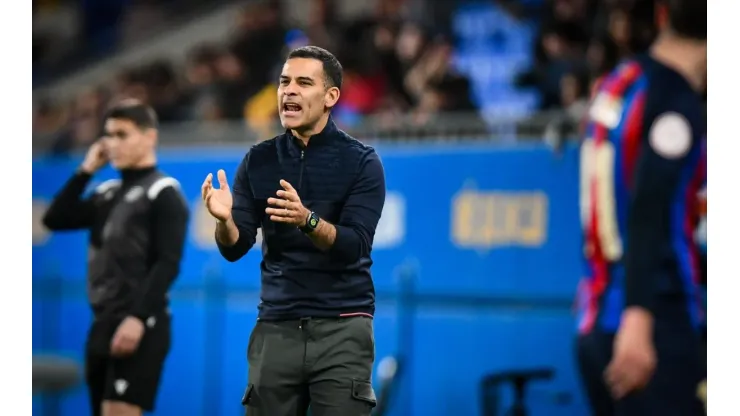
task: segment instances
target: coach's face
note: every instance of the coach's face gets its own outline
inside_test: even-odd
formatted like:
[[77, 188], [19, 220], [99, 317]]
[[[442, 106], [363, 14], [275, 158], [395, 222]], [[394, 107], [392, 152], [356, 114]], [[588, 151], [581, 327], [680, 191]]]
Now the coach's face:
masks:
[[129, 120], [121, 119], [108, 119], [105, 124], [105, 134], [103, 141], [105, 150], [112, 166], [117, 169], [135, 168], [149, 153], [153, 151], [156, 135], [155, 129], [141, 129], [136, 124]]
[[298, 130], [309, 129], [330, 109], [335, 105], [339, 97], [339, 88], [327, 86], [322, 62], [316, 59], [302, 58], [291, 58], [284, 64], [280, 78], [278, 90], [278, 109], [281, 122], [284, 128]]

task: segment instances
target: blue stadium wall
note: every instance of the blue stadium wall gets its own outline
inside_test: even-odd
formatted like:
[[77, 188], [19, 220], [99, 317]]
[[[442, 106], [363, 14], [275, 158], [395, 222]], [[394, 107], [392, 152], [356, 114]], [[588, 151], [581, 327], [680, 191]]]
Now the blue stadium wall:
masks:
[[[479, 415], [479, 382], [485, 374], [503, 370], [547, 366], [557, 370], [553, 381], [533, 384], [528, 398], [534, 415], [585, 415], [574, 362], [574, 319], [571, 306], [580, 272], [577, 179], [577, 153], [572, 148], [559, 155], [540, 145], [508, 147], [484, 146], [386, 145], [377, 147], [386, 169], [388, 198], [374, 246], [374, 276], [378, 299], [375, 323], [377, 359], [401, 353], [410, 357], [390, 414], [396, 416]], [[179, 180], [194, 209], [182, 272], [171, 292], [174, 334], [173, 347], [167, 363], [156, 415], [243, 415], [240, 402], [246, 379], [245, 348], [255, 320], [259, 293], [259, 249], [233, 265], [221, 259], [212, 242], [213, 224], [198, 202], [200, 185], [206, 174], [223, 167], [231, 177], [245, 150], [217, 148], [162, 151], [159, 167]], [[90, 314], [85, 297], [86, 232], [50, 235], [35, 225], [33, 256], [33, 352], [53, 352], [81, 359]], [[37, 218], [80, 160], [36, 159], [33, 166], [34, 213]], [[81, 386], [63, 397], [36, 396], [33, 415], [88, 415], [86, 390]], [[109, 169], [96, 177], [96, 184], [115, 175]]]

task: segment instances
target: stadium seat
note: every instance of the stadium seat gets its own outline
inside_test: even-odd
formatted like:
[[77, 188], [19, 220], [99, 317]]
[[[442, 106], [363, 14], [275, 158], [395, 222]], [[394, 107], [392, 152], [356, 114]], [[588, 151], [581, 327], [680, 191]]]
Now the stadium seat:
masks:
[[500, 387], [505, 384], [510, 384], [514, 390], [514, 396], [512, 405], [504, 414], [508, 416], [527, 416], [526, 399], [526, 387], [530, 382], [538, 380], [551, 380], [554, 376], [555, 370], [551, 368], [535, 368], [533, 369], [527, 369], [511, 370], [495, 373], [484, 377], [481, 383], [482, 413], [483, 416], [496, 416], [499, 414], [500, 398]]
[[67, 390], [75, 387], [82, 381], [81, 372], [81, 366], [73, 360], [67, 358], [55, 356], [34, 356], [32, 364], [32, 388], [33, 394], [42, 393], [55, 393]]

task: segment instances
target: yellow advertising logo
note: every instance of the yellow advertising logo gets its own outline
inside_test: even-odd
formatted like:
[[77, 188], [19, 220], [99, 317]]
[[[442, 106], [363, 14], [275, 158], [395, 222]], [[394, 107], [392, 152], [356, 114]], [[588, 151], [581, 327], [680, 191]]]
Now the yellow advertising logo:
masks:
[[499, 246], [517, 246], [534, 248], [543, 245], [547, 238], [548, 208], [547, 195], [539, 191], [525, 192], [512, 192], [465, 190], [454, 196], [452, 204], [452, 221], [451, 238], [454, 244], [461, 248], [490, 249]]

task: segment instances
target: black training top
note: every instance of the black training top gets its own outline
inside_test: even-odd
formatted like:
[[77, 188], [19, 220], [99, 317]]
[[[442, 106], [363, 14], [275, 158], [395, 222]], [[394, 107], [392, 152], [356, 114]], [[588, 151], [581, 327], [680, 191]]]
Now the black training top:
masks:
[[43, 218], [45, 226], [54, 231], [90, 229], [90, 252], [88, 266], [88, 296], [97, 319], [117, 319], [132, 315], [144, 319], [165, 312], [168, 304], [167, 295], [170, 286], [178, 274], [187, 231], [189, 210], [176, 180], [161, 173], [154, 168], [121, 171], [121, 180], [110, 180], [99, 185], [89, 197], [83, 199], [83, 193], [92, 176], [78, 171], [66, 184], [56, 197]]

